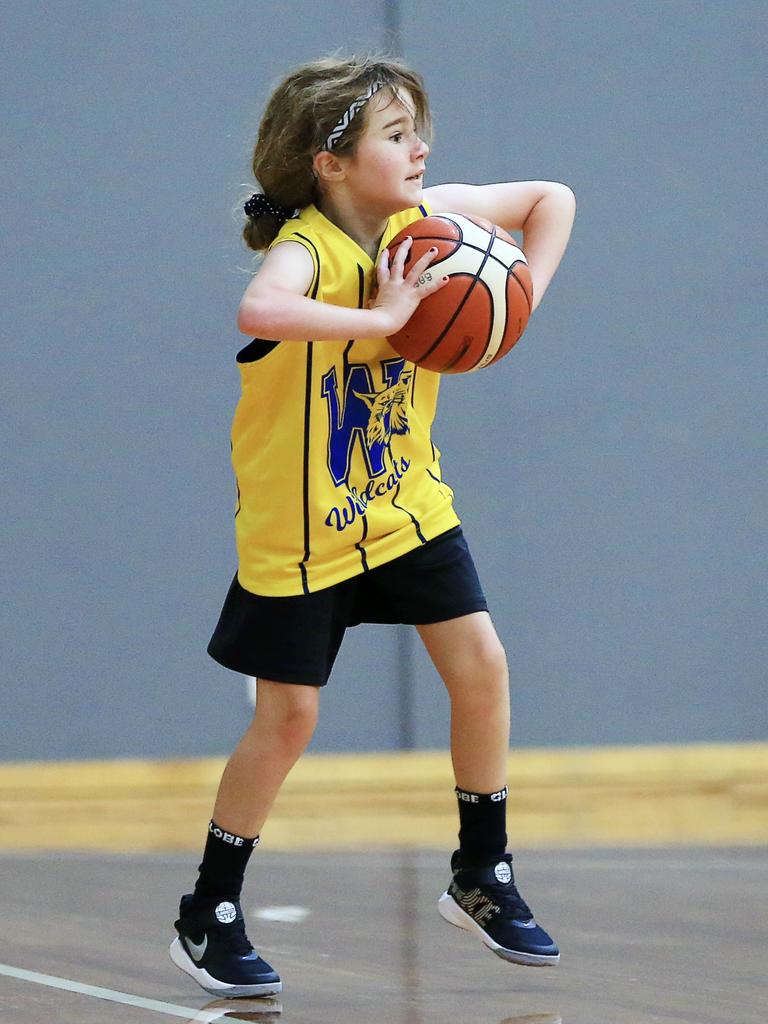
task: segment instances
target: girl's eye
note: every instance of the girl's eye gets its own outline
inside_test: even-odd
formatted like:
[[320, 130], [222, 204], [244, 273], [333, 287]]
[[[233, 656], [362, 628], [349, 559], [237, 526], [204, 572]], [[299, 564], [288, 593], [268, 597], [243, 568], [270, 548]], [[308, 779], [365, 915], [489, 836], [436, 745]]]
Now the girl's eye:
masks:
[[401, 132], [397, 132], [392, 135], [391, 138], [392, 139], [396, 141], [400, 141], [401, 140], [403, 136]]

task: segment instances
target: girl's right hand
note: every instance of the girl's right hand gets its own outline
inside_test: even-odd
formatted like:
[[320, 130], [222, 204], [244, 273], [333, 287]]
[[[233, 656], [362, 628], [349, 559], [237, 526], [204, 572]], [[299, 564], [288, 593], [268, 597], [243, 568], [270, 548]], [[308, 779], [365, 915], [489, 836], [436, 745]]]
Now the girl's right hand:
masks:
[[437, 248], [433, 247], [414, 263], [408, 274], [404, 275], [404, 265], [413, 240], [409, 235], [398, 247], [390, 263], [388, 249], [383, 250], [377, 266], [378, 291], [370, 306], [371, 310], [384, 317], [382, 333], [385, 337], [397, 333], [407, 322], [425, 297], [436, 292], [448, 282], [449, 278], [440, 276], [427, 269], [437, 254]]

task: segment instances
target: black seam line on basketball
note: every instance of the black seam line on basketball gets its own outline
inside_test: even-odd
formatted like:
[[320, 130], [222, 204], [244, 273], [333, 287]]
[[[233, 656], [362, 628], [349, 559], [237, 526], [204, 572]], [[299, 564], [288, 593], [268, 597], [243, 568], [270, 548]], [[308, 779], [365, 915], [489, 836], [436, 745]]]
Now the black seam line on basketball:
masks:
[[[361, 557], [361, 561], [363, 572], [368, 572], [369, 568], [365, 551], [362, 545], [367, 536], [368, 530], [367, 513], [362, 513], [363, 531], [360, 540], [354, 544]], [[358, 275], [358, 308], [362, 309], [364, 304], [365, 273], [361, 265], [357, 263]], [[348, 364], [348, 354], [354, 342], [352, 339], [344, 352], [345, 366], [345, 371]], [[343, 378], [346, 382], [346, 371]]]
[[462, 359], [469, 349], [470, 345], [466, 342], [464, 342], [457, 355], [447, 363], [442, 366], [439, 372], [447, 372], [458, 362]]
[[[505, 286], [505, 303], [504, 301], [505, 313], [504, 328], [501, 336], [502, 342], [505, 337], [509, 326], [510, 318], [510, 303], [508, 299], [507, 292], [508, 281], [510, 276], [508, 273], [507, 278], [507, 286]], [[499, 357], [499, 352], [501, 348], [501, 344], [500, 342], [496, 352], [487, 365], [492, 365]]]
[[437, 235], [427, 235], [419, 234], [416, 240], [423, 241], [433, 241], [451, 243], [457, 246], [471, 248], [479, 252], [485, 251], [482, 247], [473, 242], [453, 237]]
[[473, 282], [467, 290], [461, 302], [442, 332], [427, 351], [420, 355], [421, 362], [432, 353], [446, 335], [461, 312], [476, 284], [488, 258], [488, 254], [496, 236], [495, 227], [494, 227], [485, 255], [479, 267], [475, 273]]
[[[532, 304], [525, 287], [511, 268], [507, 275], [507, 280], [512, 277], [521, 289], [526, 300], [530, 318]], [[519, 340], [523, 332], [520, 332], [515, 340], [510, 347], [500, 354], [501, 344], [486, 366], [493, 365], [501, 356], [506, 354]], [[509, 301], [505, 301], [505, 317], [504, 328], [502, 334], [502, 340], [506, 336], [510, 320], [510, 305]]]
[[[303, 558], [299, 565], [304, 595], [310, 593], [306, 566], [310, 557], [309, 484], [309, 444], [311, 401], [313, 342], [307, 341], [307, 367], [305, 389], [305, 412], [303, 466], [302, 472], [303, 486], [304, 551]], [[319, 288], [320, 274], [320, 258], [317, 248], [311, 240], [297, 232], [296, 236], [303, 239], [315, 254], [316, 262], [315, 279], [311, 297], [315, 300]]]
[[[469, 349], [469, 344], [465, 343], [462, 351], [441, 368], [440, 372], [446, 372], [459, 362]], [[493, 319], [491, 319], [482, 354], [472, 367], [473, 368], [486, 357], [491, 338], [493, 326]], [[485, 289], [489, 297], [492, 312], [494, 308], [493, 296], [489, 287], [484, 281], [480, 280], [477, 283]], [[508, 310], [508, 303], [505, 302], [505, 306]]]
[[[432, 236], [418, 235], [418, 241], [448, 242], [458, 246], [474, 250], [475, 252], [482, 253], [484, 252], [483, 248], [471, 242], [458, 240], [454, 238], [447, 238], [443, 236]], [[504, 261], [494, 254], [490, 252], [489, 259], [497, 263], [501, 266], [508, 270], [520, 263], [527, 264], [525, 259], [516, 259], [511, 265]], [[448, 255], [437, 258], [430, 265], [430, 267], [435, 267], [449, 258], [454, 253], [449, 253]], [[411, 258], [410, 252], [405, 264], [407, 265]], [[514, 244], [516, 248], [520, 248], [516, 243], [507, 243]], [[506, 239], [500, 239], [500, 241], [506, 241]]]
[[[509, 274], [518, 264], [528, 265], [526, 259], [516, 259], [511, 265], [491, 252], [488, 256], [488, 262], [494, 262]], [[450, 253], [445, 256], [437, 258], [430, 263], [430, 269], [439, 267], [444, 262], [451, 258], [454, 253]], [[463, 243], [462, 248], [471, 249], [479, 254], [483, 252], [482, 248], [467, 243]], [[408, 266], [408, 260], [406, 260], [405, 268]], [[428, 242], [431, 239], [423, 239]]]
[[[523, 259], [516, 259], [511, 265], [491, 252], [488, 256], [488, 262], [494, 262], [509, 274], [519, 263], [527, 266], [527, 261]], [[451, 258], [454, 253], [450, 253], [435, 259], [430, 264], [430, 269], [439, 267], [444, 262]], [[484, 251], [479, 247], [467, 243], [463, 243], [462, 248], [471, 249], [475, 252], [480, 253]], [[409, 265], [407, 259], [405, 266]], [[431, 239], [423, 239], [428, 242]]]

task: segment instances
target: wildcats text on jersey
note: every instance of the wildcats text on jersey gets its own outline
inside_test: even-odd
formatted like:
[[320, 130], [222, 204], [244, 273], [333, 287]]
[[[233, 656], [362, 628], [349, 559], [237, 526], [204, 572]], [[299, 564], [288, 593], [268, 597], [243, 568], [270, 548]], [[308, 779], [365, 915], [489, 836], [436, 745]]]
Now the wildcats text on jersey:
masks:
[[[343, 399], [340, 399], [335, 366], [322, 377], [322, 395], [328, 403], [328, 469], [334, 485], [346, 487], [347, 493], [338, 504], [331, 507], [325, 519], [326, 525], [342, 531], [354, 523], [358, 515], [365, 515], [369, 504], [376, 499], [399, 487], [399, 483], [410, 467], [410, 461], [403, 456], [399, 457], [392, 451], [392, 437], [409, 433], [408, 417], [413, 367], [405, 368], [405, 359], [383, 359], [379, 364], [383, 386], [379, 391], [374, 388], [372, 368], [369, 364], [345, 363]], [[351, 482], [350, 477], [353, 452], [355, 448], [361, 453], [369, 480]]]

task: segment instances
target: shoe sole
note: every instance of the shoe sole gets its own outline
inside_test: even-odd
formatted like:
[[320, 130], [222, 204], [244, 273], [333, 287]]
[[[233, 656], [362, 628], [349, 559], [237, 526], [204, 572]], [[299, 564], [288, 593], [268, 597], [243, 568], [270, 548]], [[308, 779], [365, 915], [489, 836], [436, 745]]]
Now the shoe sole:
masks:
[[488, 948], [498, 956], [506, 961], [524, 966], [544, 967], [558, 965], [560, 958], [559, 953], [554, 955], [533, 954], [508, 949], [495, 942], [470, 915], [466, 914], [447, 891], [438, 899], [438, 911], [444, 920], [458, 928], [476, 934]]
[[282, 981], [253, 985], [237, 985], [220, 981], [211, 976], [206, 970], [197, 966], [186, 951], [178, 936], [172, 942], [169, 949], [169, 954], [172, 961], [177, 967], [192, 978], [206, 991], [213, 995], [224, 997], [261, 996], [276, 994], [282, 992]]

